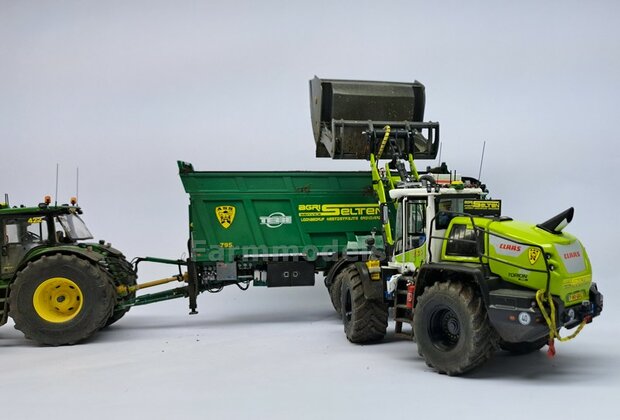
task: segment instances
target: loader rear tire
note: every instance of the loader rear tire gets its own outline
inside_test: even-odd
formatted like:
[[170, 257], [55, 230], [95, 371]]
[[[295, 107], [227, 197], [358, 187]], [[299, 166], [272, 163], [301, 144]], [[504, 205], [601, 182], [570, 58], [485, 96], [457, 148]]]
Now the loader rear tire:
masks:
[[413, 329], [417, 342], [418, 350], [423, 356], [428, 366], [443, 374], [458, 375], [468, 372], [480, 366], [492, 357], [497, 346], [496, 334], [490, 324], [482, 298], [476, 294], [471, 286], [459, 281], [449, 281], [434, 284], [423, 291], [415, 308]]
[[532, 353], [538, 351], [543, 347], [548, 344], [548, 337], [544, 337], [534, 342], [524, 342], [514, 343], [502, 341], [500, 343], [500, 348], [505, 351], [507, 351], [515, 355], [523, 355]]
[[28, 265], [17, 274], [15, 281], [11, 286], [9, 301], [10, 314], [15, 323], [15, 328], [23, 332], [26, 337], [40, 344], [54, 346], [78, 343], [90, 337], [104, 325], [112, 313], [114, 302], [114, 292], [111, 279], [108, 274], [88, 261], [73, 255], [56, 254], [52, 256], [44, 256]]
[[341, 302], [341, 309], [345, 333], [349, 342], [361, 344], [377, 342], [383, 339], [386, 333], [388, 321], [388, 310], [387, 306], [383, 301], [366, 299], [363, 289], [362, 280], [359, 273], [355, 267], [351, 266], [342, 271]]

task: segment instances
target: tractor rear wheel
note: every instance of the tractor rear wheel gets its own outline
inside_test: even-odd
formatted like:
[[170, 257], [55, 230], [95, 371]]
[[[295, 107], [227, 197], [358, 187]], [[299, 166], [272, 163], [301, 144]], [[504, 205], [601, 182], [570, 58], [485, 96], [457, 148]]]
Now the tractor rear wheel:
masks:
[[531, 353], [538, 351], [548, 343], [549, 339], [548, 337], [544, 337], [534, 342], [522, 342], [514, 343], [502, 341], [500, 343], [500, 348], [513, 354], [518, 355], [523, 355]]
[[381, 341], [386, 333], [388, 321], [388, 310], [387, 306], [383, 301], [366, 299], [364, 294], [361, 276], [354, 266], [351, 266], [342, 271], [341, 304], [341, 309], [343, 320], [345, 333], [349, 341], [356, 343], [369, 343]]
[[44, 345], [56, 345], [74, 344], [89, 338], [106, 323], [112, 313], [114, 302], [114, 292], [111, 279], [108, 274], [88, 261], [74, 255], [65, 255], [58, 254], [51, 256], [44, 256], [40, 259], [30, 263], [17, 274], [15, 281], [11, 286], [9, 300], [10, 314], [15, 323], [15, 328], [23, 332], [26, 337]]
[[449, 281], [434, 284], [423, 291], [415, 308], [413, 329], [417, 342], [418, 350], [425, 359], [427, 364], [435, 369], [440, 373], [451, 375], [457, 375], [465, 373], [483, 364], [492, 356], [496, 348], [496, 335], [491, 326], [481, 297], [476, 295], [473, 288], [465, 283]]
[[[129, 273], [134, 273], [132, 265], [123, 258], [120, 262], [125, 266], [121, 275], [115, 283], [114, 282], [115, 286], [122, 286], [131, 287], [137, 285], [137, 275]], [[110, 317], [105, 324], [104, 328], [109, 326], [121, 319], [128, 311], [129, 313], [130, 308], [123, 309], [115, 309]], [[137, 293], [134, 291], [125, 296], [121, 299], [116, 301], [118, 303], [132, 299], [134, 299]]]

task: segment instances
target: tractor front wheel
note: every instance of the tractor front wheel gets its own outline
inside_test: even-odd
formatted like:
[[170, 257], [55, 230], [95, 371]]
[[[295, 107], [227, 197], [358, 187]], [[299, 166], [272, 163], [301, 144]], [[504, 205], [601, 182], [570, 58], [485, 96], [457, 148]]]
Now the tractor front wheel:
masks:
[[73, 255], [56, 254], [52, 256], [44, 256], [40, 259], [30, 263], [17, 274], [15, 281], [11, 286], [9, 299], [10, 315], [15, 323], [15, 328], [23, 332], [26, 337], [40, 344], [54, 346], [77, 343], [88, 338], [105, 325], [112, 313], [114, 305], [114, 291], [111, 280], [105, 272], [88, 261]]
[[483, 301], [474, 291], [472, 287], [462, 282], [448, 281], [434, 284], [426, 289], [419, 298], [414, 311], [414, 320], [413, 329], [417, 341], [418, 351], [425, 359], [427, 364], [435, 369], [440, 373], [451, 375], [457, 375], [465, 373], [483, 364], [492, 356], [496, 348], [496, 335], [489, 322]]

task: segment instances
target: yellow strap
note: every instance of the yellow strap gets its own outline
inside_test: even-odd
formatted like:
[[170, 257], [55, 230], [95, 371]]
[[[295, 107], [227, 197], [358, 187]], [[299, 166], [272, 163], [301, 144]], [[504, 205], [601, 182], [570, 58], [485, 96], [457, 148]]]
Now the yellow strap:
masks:
[[[556, 311], [555, 304], [549, 292], [547, 295], [543, 289], [537, 291], [536, 296], [537, 303], [546, 322], [549, 328], [550, 333], [549, 334], [550, 340], [558, 339], [559, 341], [564, 342], [571, 340], [577, 336], [588, 322], [585, 319], [581, 322], [576, 331], [572, 334], [566, 337], [561, 337], [557, 328], [556, 321]], [[550, 312], [547, 311], [544, 305], [545, 301], [549, 303]]]
[[381, 157], [390, 134], [391, 128], [389, 125], [385, 125], [387, 126], [384, 126], [385, 133], [378, 153], [376, 158], [378, 161]]

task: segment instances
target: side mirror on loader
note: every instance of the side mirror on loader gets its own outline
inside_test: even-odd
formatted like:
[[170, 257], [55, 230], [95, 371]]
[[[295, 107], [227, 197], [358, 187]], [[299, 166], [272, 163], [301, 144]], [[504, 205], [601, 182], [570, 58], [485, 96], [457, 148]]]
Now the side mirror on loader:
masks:
[[384, 226], [385, 225], [389, 223], [389, 209], [387, 205], [388, 204], [383, 203], [380, 208], [381, 214], [381, 222]]

